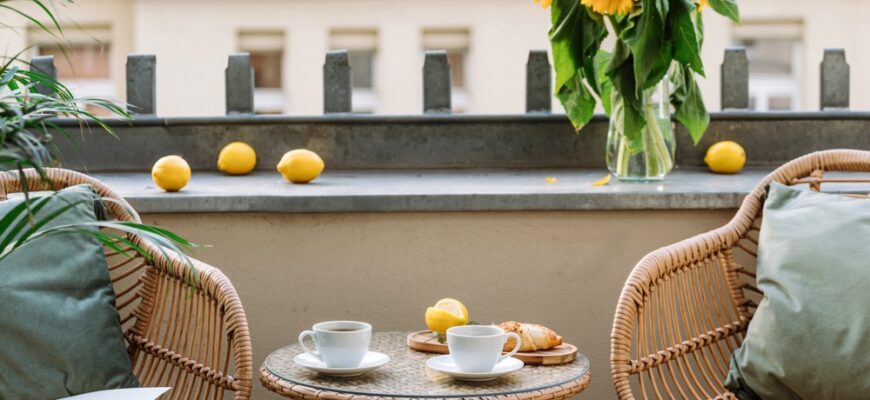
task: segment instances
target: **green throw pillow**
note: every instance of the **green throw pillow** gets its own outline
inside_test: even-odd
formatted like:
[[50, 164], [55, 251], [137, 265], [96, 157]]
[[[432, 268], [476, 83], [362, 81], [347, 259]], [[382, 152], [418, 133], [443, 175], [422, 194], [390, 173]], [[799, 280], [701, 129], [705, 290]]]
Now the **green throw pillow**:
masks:
[[[138, 387], [138, 381], [134, 375], [122, 335], [119, 315], [115, 307], [115, 297], [101, 244], [89, 235], [69, 233], [35, 239], [0, 260], [0, 372], [0, 399], [52, 399], [104, 389]], [[97, 221], [97, 215], [103, 215], [102, 205], [91, 185], [80, 185], [63, 190], [52, 196], [51, 201], [34, 215], [35, 221], [68, 204], [76, 204], [46, 226], [55, 226], [71, 223]], [[0, 219], [9, 214], [23, 199], [0, 201]]]
[[750, 324], [743, 344], [733, 353], [726, 386], [742, 399], [870, 399], [870, 200], [799, 190], [775, 183], [769, 188], [759, 240], [757, 278], [758, 286], [765, 294]]

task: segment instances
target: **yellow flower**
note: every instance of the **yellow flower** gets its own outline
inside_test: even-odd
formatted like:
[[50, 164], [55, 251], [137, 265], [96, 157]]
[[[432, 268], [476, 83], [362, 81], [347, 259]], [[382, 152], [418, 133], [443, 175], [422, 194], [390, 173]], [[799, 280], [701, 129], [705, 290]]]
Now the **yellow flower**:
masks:
[[703, 10], [703, 8], [707, 6], [709, 2], [709, 0], [699, 0], [698, 6], [697, 9], [699, 11]]
[[552, 2], [552, 0], [534, 0], [535, 3], [540, 3], [540, 4], [542, 8], [546, 8], [550, 6]]
[[581, 0], [581, 4], [591, 8], [594, 11], [601, 14], [620, 14], [625, 15], [631, 12], [633, 8], [633, 0]]

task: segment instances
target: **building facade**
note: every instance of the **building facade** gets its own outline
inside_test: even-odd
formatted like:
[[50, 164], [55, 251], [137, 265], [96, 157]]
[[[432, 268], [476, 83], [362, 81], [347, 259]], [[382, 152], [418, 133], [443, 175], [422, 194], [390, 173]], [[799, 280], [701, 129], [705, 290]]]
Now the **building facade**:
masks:
[[[18, 19], [3, 22], [20, 28], [17, 33], [5, 28], [2, 33], [9, 52], [31, 46], [30, 54], [54, 54], [60, 77], [79, 94], [111, 97], [124, 101], [124, 65], [127, 53], [152, 53], [157, 55], [157, 114], [165, 116], [223, 115], [224, 111], [224, 71], [229, 53], [249, 52], [256, 72], [256, 108], [258, 112], [314, 116], [322, 112], [322, 65], [326, 51], [347, 48], [353, 72], [354, 110], [361, 113], [414, 114], [422, 111], [422, 65], [425, 50], [446, 49], [453, 72], [454, 112], [490, 114], [524, 112], [525, 68], [529, 50], [548, 48], [549, 12], [529, 0], [79, 0], [73, 6], [56, 3], [69, 49], [65, 55], [54, 38]], [[706, 38], [703, 56], [708, 74], [701, 84], [709, 110], [719, 110], [719, 67], [725, 47], [746, 46], [750, 60], [752, 107], [759, 110], [815, 110], [819, 103], [819, 65], [825, 47], [844, 47], [852, 72], [852, 109], [870, 109], [870, 94], [857, 90], [870, 84], [870, 79], [859, 72], [870, 65], [870, 50], [861, 47], [861, 38], [870, 33], [870, 26], [859, 21], [862, 15], [870, 15], [870, 0], [756, 0], [739, 2], [744, 21], [740, 27], [706, 9]]]

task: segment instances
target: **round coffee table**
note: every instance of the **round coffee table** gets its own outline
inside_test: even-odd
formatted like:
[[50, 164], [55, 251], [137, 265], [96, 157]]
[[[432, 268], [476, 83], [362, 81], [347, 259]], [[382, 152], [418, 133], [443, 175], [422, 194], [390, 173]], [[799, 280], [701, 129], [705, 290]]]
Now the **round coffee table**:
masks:
[[271, 352], [260, 369], [260, 381], [266, 388], [289, 398], [309, 400], [323, 399], [336, 400], [387, 398], [471, 398], [530, 399], [565, 399], [576, 395], [588, 386], [591, 378], [588, 359], [580, 353], [572, 363], [550, 366], [525, 366], [520, 370], [492, 381], [475, 383], [458, 381], [426, 367], [426, 360], [436, 355], [411, 350], [407, 347], [406, 338], [410, 332], [381, 332], [373, 334], [370, 349], [391, 356], [391, 361], [386, 365], [355, 378], [339, 378], [323, 376], [295, 364], [292, 359], [302, 351], [297, 343]]

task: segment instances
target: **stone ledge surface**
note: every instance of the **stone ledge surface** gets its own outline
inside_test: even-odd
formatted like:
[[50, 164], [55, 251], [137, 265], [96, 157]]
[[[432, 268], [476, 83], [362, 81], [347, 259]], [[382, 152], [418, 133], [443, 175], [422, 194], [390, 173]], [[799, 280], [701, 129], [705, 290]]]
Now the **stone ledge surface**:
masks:
[[[328, 171], [313, 183], [305, 185], [287, 184], [277, 173], [257, 172], [248, 176], [236, 177], [198, 171], [185, 189], [177, 193], [166, 193], [156, 188], [147, 173], [105, 173], [93, 175], [124, 196], [139, 213], [199, 213], [222, 212], [309, 213], [384, 212], [625, 210], [733, 209], [739, 207], [742, 200], [766, 174], [768, 170], [746, 170], [736, 175], [715, 175], [700, 169], [675, 170], [666, 181], [658, 183], [616, 183], [594, 188], [590, 183], [607, 175], [605, 170], [521, 170]], [[544, 180], [548, 177], [556, 177], [557, 183], [549, 184]]]

